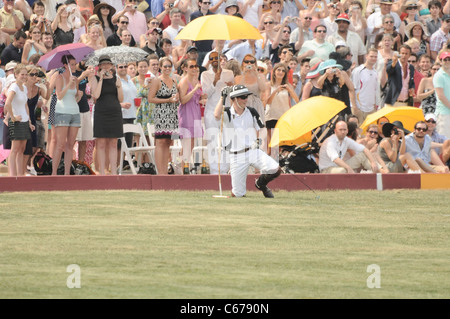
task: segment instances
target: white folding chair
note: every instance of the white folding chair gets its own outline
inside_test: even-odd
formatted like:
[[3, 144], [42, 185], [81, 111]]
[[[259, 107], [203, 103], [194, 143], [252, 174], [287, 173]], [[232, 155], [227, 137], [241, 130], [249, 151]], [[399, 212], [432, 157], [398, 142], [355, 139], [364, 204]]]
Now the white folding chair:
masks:
[[207, 146], [204, 146], [203, 143], [203, 139], [201, 138], [195, 138], [194, 141], [194, 146], [192, 152], [192, 163], [197, 163], [201, 164], [203, 162], [205, 151], [207, 154]]
[[[156, 166], [154, 154], [155, 150], [155, 145], [148, 145], [147, 140], [142, 127], [140, 124], [123, 124], [123, 133], [135, 133], [136, 140], [137, 145], [132, 147], [128, 147], [124, 137], [120, 137], [121, 143], [120, 162], [119, 171], [119, 175], [122, 175], [123, 165], [124, 158], [128, 162], [131, 170], [134, 175], [136, 175], [138, 169], [142, 163], [143, 155], [147, 154], [150, 160], [155, 166], [156, 171]], [[135, 167], [133, 160], [132, 155], [134, 153], [137, 164]]]

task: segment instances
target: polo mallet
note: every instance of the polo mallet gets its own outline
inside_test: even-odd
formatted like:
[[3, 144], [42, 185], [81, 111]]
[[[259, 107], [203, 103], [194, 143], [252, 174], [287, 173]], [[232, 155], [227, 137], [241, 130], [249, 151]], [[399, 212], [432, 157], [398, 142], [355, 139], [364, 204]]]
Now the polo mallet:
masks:
[[[222, 106], [221, 122], [219, 138], [218, 149], [218, 174], [219, 186], [219, 190], [220, 194], [218, 195], [213, 195], [213, 198], [228, 198], [230, 197], [222, 194], [221, 175], [221, 170], [220, 165], [221, 159], [222, 139], [223, 124], [224, 118], [224, 106], [223, 108]], [[223, 100], [223, 106], [225, 105], [225, 100]], [[220, 63], [219, 66], [220, 68]]]

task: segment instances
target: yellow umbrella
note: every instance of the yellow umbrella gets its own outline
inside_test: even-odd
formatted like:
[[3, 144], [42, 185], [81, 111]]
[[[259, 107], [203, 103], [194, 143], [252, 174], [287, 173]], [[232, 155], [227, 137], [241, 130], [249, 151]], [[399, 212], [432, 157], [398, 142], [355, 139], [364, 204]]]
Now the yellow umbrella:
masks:
[[325, 124], [342, 110], [346, 108], [346, 105], [342, 102], [333, 98], [322, 96], [316, 96], [302, 101], [291, 108], [281, 116], [276, 125], [270, 143], [270, 147], [274, 147], [278, 145], [302, 145], [300, 144], [311, 142], [312, 136], [311, 132], [318, 127]]
[[359, 127], [365, 132], [370, 124], [375, 124], [379, 118], [386, 117], [391, 123], [395, 121], [401, 121], [403, 125], [406, 130], [413, 131], [415, 124], [419, 121], [424, 121], [424, 117], [422, 109], [414, 107], [403, 106], [401, 107], [386, 106], [374, 113], [367, 116], [365, 120]]
[[208, 15], [197, 18], [187, 24], [178, 34], [175, 39], [196, 41], [205, 40], [224, 40], [247, 39], [262, 39], [260, 32], [247, 21], [239, 17], [219, 14], [211, 14], [213, 15]]

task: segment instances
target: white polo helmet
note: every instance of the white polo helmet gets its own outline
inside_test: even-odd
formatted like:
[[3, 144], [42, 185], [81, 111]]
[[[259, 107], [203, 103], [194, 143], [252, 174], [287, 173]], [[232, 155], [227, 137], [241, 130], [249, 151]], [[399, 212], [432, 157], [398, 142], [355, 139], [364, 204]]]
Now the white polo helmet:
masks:
[[247, 96], [252, 94], [248, 89], [246, 86], [242, 85], [238, 84], [240, 85], [234, 85], [231, 90], [230, 94], [230, 98], [234, 98], [242, 96]]

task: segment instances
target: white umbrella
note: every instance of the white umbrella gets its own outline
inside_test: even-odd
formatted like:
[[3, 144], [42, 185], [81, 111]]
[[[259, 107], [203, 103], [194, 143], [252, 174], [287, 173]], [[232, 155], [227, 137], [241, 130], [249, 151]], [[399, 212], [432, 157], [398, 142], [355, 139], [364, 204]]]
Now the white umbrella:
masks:
[[149, 53], [139, 48], [126, 46], [111, 46], [96, 50], [90, 54], [84, 59], [86, 66], [97, 66], [99, 61], [99, 57], [103, 55], [108, 55], [111, 59], [114, 65], [140, 61], [146, 58], [149, 54]]

